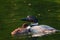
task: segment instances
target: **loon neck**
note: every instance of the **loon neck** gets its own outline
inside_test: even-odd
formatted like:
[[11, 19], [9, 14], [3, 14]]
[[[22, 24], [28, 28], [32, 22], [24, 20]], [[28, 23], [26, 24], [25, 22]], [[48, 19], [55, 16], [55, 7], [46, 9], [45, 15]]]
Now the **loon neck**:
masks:
[[38, 25], [38, 23], [31, 23], [31, 25]]

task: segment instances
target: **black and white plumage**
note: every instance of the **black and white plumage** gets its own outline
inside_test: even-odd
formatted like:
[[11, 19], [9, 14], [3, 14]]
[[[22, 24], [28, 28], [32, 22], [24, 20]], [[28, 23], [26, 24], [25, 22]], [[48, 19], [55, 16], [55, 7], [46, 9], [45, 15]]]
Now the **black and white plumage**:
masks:
[[24, 35], [26, 35], [24, 36], [29, 35], [33, 37], [40, 37], [45, 35], [54, 33], [58, 31], [59, 33], [60, 31], [60, 30], [58, 30], [54, 28], [47, 25], [40, 25], [31, 27], [29, 25], [29, 29], [26, 29], [22, 31], [24, 32], [19, 32], [17, 33], [16, 31], [15, 35], [19, 34], [17, 35], [21, 36]]

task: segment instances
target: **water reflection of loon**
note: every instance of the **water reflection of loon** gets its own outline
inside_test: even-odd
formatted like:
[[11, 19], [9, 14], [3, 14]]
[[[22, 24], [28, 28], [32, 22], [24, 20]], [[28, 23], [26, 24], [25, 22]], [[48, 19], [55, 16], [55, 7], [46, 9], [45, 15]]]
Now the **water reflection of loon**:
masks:
[[38, 40], [39, 37], [30, 37], [32, 38], [28, 38], [27, 40]]

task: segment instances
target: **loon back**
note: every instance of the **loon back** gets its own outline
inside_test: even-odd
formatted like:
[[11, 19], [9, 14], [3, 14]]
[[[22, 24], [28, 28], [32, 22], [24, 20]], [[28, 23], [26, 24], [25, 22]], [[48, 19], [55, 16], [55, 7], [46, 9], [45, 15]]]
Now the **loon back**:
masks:
[[32, 34], [33, 37], [42, 36], [48, 34], [55, 33], [56, 31], [56, 29], [47, 25], [37, 25], [39, 26], [34, 26], [30, 28], [31, 32], [33, 35]]
[[30, 28], [32, 29], [41, 30], [46, 29], [47, 30], [56, 29], [52, 27], [47, 25], [37, 25], [39, 26], [34, 26]]
[[[54, 28], [47, 25], [38, 25], [38, 26], [37, 25], [35, 26], [30, 27], [29, 29], [23, 30], [23, 32], [17, 32], [13, 35], [20, 36], [20, 37], [23, 37], [28, 35], [28, 36], [32, 36], [32, 37], [40, 37], [48, 34], [55, 33], [56, 31], [59, 31], [60, 32], [60, 30], [57, 30]], [[30, 30], [30, 33], [29, 30]], [[45, 30], [45, 29], [47, 29]], [[53, 30], [52, 29], [53, 29]], [[47, 31], [46, 31], [47, 30]], [[52, 31], [51, 31], [52, 30]]]

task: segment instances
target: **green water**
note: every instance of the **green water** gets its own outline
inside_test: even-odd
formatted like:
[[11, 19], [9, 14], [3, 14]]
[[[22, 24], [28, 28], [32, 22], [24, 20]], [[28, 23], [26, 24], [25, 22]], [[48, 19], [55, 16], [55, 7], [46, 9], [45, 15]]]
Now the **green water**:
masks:
[[[58, 0], [44, 0], [46, 1], [42, 0], [43, 1], [39, 0], [0, 0], [0, 40], [30, 40], [28, 39], [32, 40], [34, 39], [28, 38], [22, 38], [20, 39], [16, 38], [12, 38], [10, 34], [12, 30], [13, 31], [15, 28], [20, 27], [21, 27], [21, 26], [24, 22], [20, 20], [22, 18], [27, 16], [28, 15], [33, 15], [37, 17], [39, 21], [39, 24], [43, 24], [51, 26], [57, 29], [60, 29], [60, 1]], [[42, 36], [44, 37], [39, 37], [38, 40], [60, 40], [60, 34], [52, 34], [54, 35]]]

